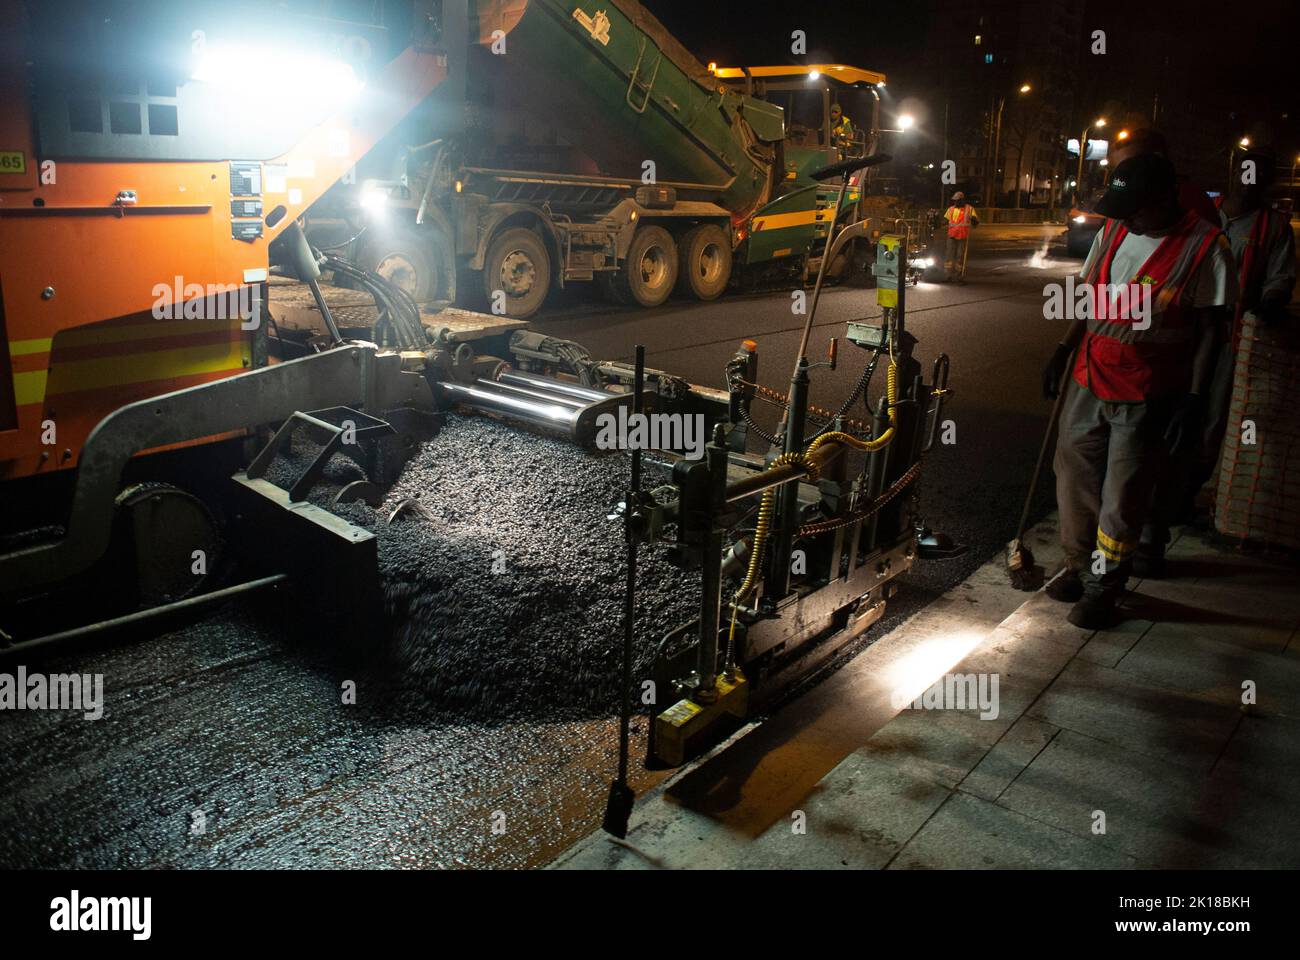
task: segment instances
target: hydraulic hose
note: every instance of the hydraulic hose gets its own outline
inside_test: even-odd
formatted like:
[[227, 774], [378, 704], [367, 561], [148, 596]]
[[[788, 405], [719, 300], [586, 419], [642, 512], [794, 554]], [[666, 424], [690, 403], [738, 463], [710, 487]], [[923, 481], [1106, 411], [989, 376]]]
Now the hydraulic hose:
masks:
[[833, 441], [840, 442], [855, 449], [868, 452], [882, 448], [893, 440], [897, 424], [896, 402], [897, 376], [897, 368], [895, 363], [891, 361], [887, 374], [887, 400], [889, 425], [879, 436], [869, 441], [863, 441], [849, 434], [837, 431], [819, 434], [805, 452], [805, 456], [810, 455], [824, 443]]
[[816, 440], [822, 435], [832, 431], [832, 426], [835, 421], [845, 417], [849, 411], [866, 389], [874, 375], [882, 350], [877, 348], [860, 376], [858, 381], [850, 394], [845, 400], [833, 418], [827, 421], [811, 439]]

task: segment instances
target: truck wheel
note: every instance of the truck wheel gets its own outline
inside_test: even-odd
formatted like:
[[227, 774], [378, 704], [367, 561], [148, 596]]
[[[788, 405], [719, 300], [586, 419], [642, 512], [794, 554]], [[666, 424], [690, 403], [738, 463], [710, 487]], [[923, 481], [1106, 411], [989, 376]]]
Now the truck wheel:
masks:
[[358, 265], [393, 282], [418, 302], [436, 299], [442, 286], [438, 256], [434, 248], [438, 237], [430, 230], [401, 229], [370, 237], [358, 257]]
[[520, 227], [506, 230], [493, 240], [487, 251], [482, 277], [489, 310], [495, 312], [498, 291], [503, 292], [506, 315], [519, 319], [528, 318], [540, 308], [549, 291], [551, 276], [550, 258], [544, 244], [534, 231]]
[[671, 293], [677, 280], [678, 258], [676, 245], [668, 231], [658, 226], [642, 226], [636, 232], [630, 245], [625, 263], [618, 273], [617, 284], [620, 293], [627, 301], [645, 307], [654, 307], [664, 302]]
[[715, 224], [701, 224], [687, 230], [679, 242], [680, 259], [677, 287], [679, 293], [704, 301], [714, 300], [723, 293], [729, 283], [732, 264], [732, 250], [725, 232]]

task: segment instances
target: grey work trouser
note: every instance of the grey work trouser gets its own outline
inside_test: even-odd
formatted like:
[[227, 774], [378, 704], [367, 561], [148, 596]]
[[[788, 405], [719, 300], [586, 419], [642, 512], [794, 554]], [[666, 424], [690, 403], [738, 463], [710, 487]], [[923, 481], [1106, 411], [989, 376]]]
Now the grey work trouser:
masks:
[[946, 248], [945, 269], [950, 277], [954, 275], [964, 279], [965, 273], [966, 252], [970, 237], [964, 238], [958, 238], [948, 235]]
[[1171, 410], [1167, 402], [1114, 403], [1102, 401], [1070, 379], [1064, 399], [1054, 462], [1061, 537], [1068, 566], [1080, 575], [1087, 596], [1116, 595], [1124, 588], [1154, 487], [1166, 458], [1164, 436]]
[[1220, 347], [1206, 396], [1205, 419], [1195, 447], [1169, 457], [1154, 490], [1148, 520], [1143, 529], [1141, 539], [1142, 544], [1162, 545], [1170, 541], [1169, 528], [1182, 515], [1189, 512], [1198, 491], [1212, 476], [1218, 463], [1227, 426], [1237, 356], [1229, 343]]

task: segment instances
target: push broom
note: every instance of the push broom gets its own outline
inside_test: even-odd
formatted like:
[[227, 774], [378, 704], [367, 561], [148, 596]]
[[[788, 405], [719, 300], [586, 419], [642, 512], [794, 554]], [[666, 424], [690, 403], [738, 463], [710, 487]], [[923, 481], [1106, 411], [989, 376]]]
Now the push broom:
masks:
[[1066, 364], [1045, 430], [1034, 470], [1020, 517], [1015, 537], [1007, 546], [1006, 563], [1009, 578], [1014, 590], [1033, 591], [1039, 587], [1037, 570], [1032, 552], [1022, 539], [1026, 529], [1033, 500], [1053, 433], [1058, 421], [1068, 381], [1074, 366], [1074, 351]]

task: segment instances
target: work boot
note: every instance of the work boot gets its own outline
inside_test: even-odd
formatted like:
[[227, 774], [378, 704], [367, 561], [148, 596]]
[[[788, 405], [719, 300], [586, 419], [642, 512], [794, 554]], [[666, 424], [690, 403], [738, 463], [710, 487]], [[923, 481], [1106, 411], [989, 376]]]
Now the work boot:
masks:
[[1082, 582], [1077, 571], [1067, 568], [1048, 584], [1045, 591], [1050, 598], [1056, 601], [1064, 603], [1075, 603], [1082, 598], [1084, 590]]
[[1134, 555], [1132, 562], [1132, 572], [1134, 576], [1144, 579], [1162, 579], [1166, 574], [1166, 563], [1163, 544], [1155, 543], [1140, 543]]
[[1071, 624], [1086, 630], [1102, 630], [1110, 628], [1117, 620], [1116, 602], [1113, 596], [1109, 594], [1087, 595], [1073, 605], [1066, 618]]

